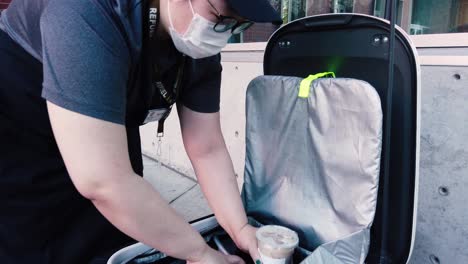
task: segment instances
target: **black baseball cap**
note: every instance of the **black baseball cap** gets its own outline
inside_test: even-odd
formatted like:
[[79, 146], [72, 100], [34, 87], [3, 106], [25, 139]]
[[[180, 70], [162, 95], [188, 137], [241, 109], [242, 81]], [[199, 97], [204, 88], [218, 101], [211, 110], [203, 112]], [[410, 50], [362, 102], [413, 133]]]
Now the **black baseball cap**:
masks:
[[251, 21], [261, 23], [265, 23], [282, 24], [282, 20], [280, 15], [272, 6], [268, 0], [227, 0], [230, 7], [239, 15]]

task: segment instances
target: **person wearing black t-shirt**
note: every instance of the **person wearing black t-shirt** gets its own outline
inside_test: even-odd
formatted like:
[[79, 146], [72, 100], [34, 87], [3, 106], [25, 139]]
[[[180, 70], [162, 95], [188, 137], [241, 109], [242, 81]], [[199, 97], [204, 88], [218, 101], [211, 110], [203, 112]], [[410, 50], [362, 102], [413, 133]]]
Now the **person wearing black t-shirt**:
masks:
[[221, 75], [220, 52], [232, 35], [242, 32], [255, 22], [281, 22], [280, 17], [266, 0], [33, 0], [14, 0], [8, 9], [0, 13], [0, 264], [58, 263], [62, 264], [105, 263], [112, 252], [137, 240], [160, 250], [168, 255], [194, 263], [243, 263], [237, 256], [226, 256], [209, 248], [199, 234], [175, 212], [141, 176], [143, 170], [138, 127], [145, 122], [159, 121], [161, 134], [164, 120], [173, 104], [178, 111], [184, 144], [204, 193], [219, 222], [242, 250], [249, 252], [254, 260], [258, 259], [254, 228], [247, 223], [231, 161], [220, 128], [219, 105]]

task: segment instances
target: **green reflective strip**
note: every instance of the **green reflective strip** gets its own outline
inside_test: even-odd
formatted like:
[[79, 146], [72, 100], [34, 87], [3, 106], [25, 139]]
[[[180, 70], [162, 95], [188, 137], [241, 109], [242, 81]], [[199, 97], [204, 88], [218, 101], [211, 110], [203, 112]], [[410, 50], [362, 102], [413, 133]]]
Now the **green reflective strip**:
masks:
[[330, 76], [334, 78], [335, 78], [335, 73], [333, 72], [322, 72], [324, 73], [319, 73], [314, 75], [310, 75], [302, 81], [299, 88], [299, 92], [298, 96], [301, 98], [308, 98], [310, 93], [310, 87], [313, 81], [320, 78]]

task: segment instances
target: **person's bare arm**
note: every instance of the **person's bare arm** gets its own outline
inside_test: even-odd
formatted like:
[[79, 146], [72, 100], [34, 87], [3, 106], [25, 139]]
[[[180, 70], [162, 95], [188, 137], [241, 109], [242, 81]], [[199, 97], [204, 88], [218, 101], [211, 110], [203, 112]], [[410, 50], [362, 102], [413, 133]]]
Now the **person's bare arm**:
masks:
[[195, 112], [184, 106], [178, 106], [183, 140], [186, 151], [190, 159], [203, 192], [219, 223], [235, 241], [238, 246], [242, 249], [249, 252], [254, 260], [259, 258], [255, 236], [255, 230], [252, 226], [248, 225], [247, 217], [242, 202], [232, 162], [223, 137], [221, 129], [219, 113], [212, 113], [208, 114]]
[[74, 184], [81, 194], [92, 201], [99, 211], [114, 225], [128, 235], [171, 256], [195, 262], [202, 260], [204, 255], [209, 249], [201, 236], [175, 212], [145, 180], [134, 173], [129, 160], [127, 144], [126, 131], [124, 126], [96, 119], [72, 112], [48, 102], [47, 104], [50, 118], [55, 137], [69, 173]]

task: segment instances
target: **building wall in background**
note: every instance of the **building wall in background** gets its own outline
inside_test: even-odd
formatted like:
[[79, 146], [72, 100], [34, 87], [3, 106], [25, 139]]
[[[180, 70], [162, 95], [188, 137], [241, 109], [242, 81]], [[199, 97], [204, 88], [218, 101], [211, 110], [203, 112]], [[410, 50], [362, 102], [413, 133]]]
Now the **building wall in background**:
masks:
[[[374, 14], [374, 0], [270, 0], [274, 8], [280, 12], [283, 19], [284, 24], [306, 16], [330, 13], [340, 13], [349, 12], [362, 13], [371, 15]], [[267, 41], [273, 32], [278, 28], [269, 24], [257, 24], [243, 34], [242, 42], [246, 43], [253, 42], [262, 42]]]
[[263, 42], [267, 41], [274, 31], [280, 27], [270, 24], [254, 24], [250, 29], [243, 33], [242, 34], [242, 39], [244, 43], [255, 42]]
[[[412, 35], [430, 34], [451, 33], [468, 32], [468, 0], [448, 0], [444, 1], [436, 0], [400, 0], [398, 3], [398, 24], [407, 32]], [[351, 12], [384, 17], [385, 11], [386, 0], [271, 0], [272, 4], [281, 14], [283, 19], [283, 23], [287, 23], [302, 17], [330, 13], [338, 13]], [[240, 41], [245, 43], [252, 42], [267, 41], [272, 33], [275, 31], [276, 27], [266, 24], [258, 24], [244, 33]]]
[[[444, 1], [436, 0], [400, 0], [398, 3], [398, 17], [399, 25], [406, 31], [411, 34], [430, 34], [468, 32], [468, 0], [448, 0]], [[335, 13], [352, 12], [378, 16], [383, 18], [385, 11], [385, 6], [386, 0], [269, 0], [274, 8], [280, 12], [285, 23], [307, 16], [330, 13]], [[233, 38], [232, 42], [241, 42], [245, 43], [254, 42], [266, 42], [272, 34], [279, 27], [269, 24], [256, 24], [239, 37]], [[0, 10], [6, 9], [9, 4], [12, 0], [0, 0]]]

